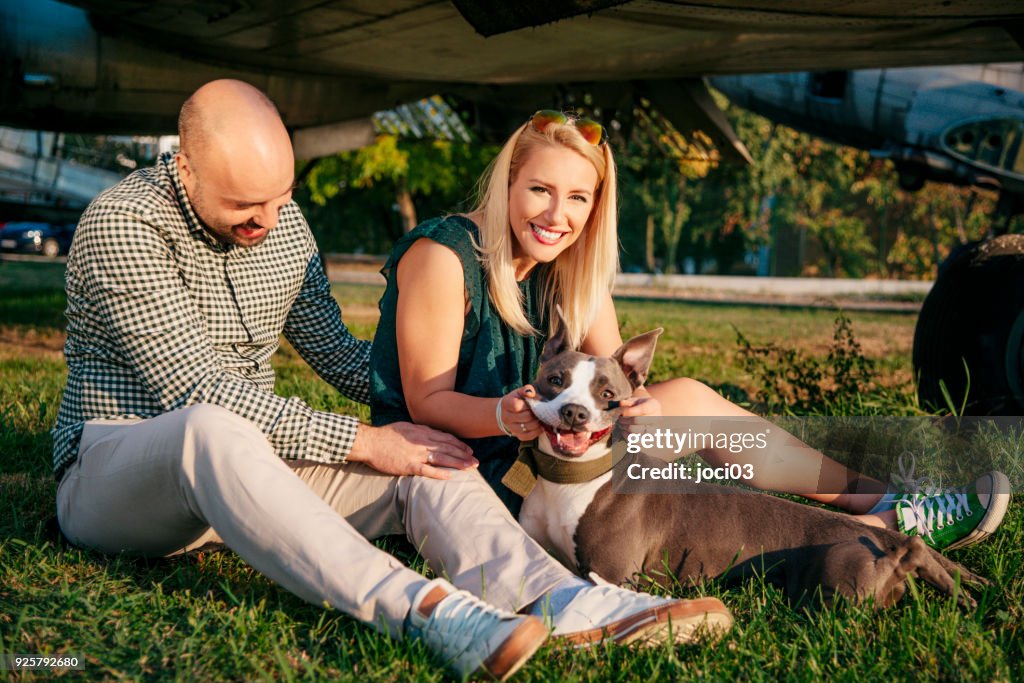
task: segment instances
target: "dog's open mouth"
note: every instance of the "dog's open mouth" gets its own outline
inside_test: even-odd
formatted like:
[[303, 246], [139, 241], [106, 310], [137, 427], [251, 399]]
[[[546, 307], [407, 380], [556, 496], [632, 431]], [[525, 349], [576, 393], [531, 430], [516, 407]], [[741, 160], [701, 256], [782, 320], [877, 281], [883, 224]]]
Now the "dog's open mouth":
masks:
[[592, 432], [577, 432], [570, 430], [564, 430], [552, 427], [541, 421], [542, 427], [547, 435], [553, 447], [559, 455], [571, 458], [582, 456], [592, 445], [605, 437], [611, 431], [611, 427]]

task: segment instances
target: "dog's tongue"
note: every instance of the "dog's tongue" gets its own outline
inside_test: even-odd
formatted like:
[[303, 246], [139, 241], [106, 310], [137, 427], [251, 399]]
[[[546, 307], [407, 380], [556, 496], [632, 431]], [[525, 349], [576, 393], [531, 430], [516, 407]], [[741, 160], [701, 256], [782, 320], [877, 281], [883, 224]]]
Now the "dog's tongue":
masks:
[[556, 448], [565, 453], [569, 453], [577, 455], [581, 455], [586, 451], [590, 444], [590, 432], [577, 433], [573, 432], [556, 432]]

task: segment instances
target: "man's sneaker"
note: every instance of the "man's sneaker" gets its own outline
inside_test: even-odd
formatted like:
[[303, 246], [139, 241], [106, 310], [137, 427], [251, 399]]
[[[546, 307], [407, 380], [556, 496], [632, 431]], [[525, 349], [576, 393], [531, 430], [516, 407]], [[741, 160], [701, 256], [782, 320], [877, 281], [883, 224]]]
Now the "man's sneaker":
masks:
[[621, 588], [609, 583], [592, 573], [591, 577], [598, 585], [580, 589], [575, 596], [563, 609], [547, 617], [553, 627], [552, 638], [557, 643], [573, 647], [587, 647], [608, 640], [621, 644], [640, 641], [647, 646], [669, 642], [686, 643], [705, 638], [713, 640], [725, 633], [733, 624], [733, 618], [722, 602], [715, 598], [680, 600], [657, 597]]
[[1010, 495], [1010, 485], [1006, 476], [1000, 472], [993, 471], [984, 475], [971, 484], [956, 488], [939, 488], [929, 487], [922, 491], [905, 495], [896, 500], [896, 512], [898, 529], [905, 534], [921, 536], [926, 544], [937, 550], [952, 550], [979, 542], [997, 529], [1007, 511]]
[[420, 639], [443, 660], [445, 665], [458, 676], [464, 678], [481, 670], [497, 680], [505, 680], [523, 665], [547, 639], [548, 629], [539, 618], [505, 612], [489, 605], [465, 591], [459, 590], [443, 579], [435, 579], [419, 590], [413, 601], [407, 620], [406, 632], [411, 637]]

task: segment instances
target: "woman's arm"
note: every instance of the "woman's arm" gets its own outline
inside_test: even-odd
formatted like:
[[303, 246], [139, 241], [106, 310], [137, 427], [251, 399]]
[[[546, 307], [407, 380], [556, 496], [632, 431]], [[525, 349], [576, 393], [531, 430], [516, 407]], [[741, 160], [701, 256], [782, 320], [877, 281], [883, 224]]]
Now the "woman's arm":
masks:
[[605, 357], [610, 356], [621, 346], [623, 342], [619, 328], [613, 300], [610, 291], [605, 297], [594, 321], [591, 325], [581, 345], [580, 351], [591, 355]]
[[[468, 303], [462, 266], [458, 257], [450, 248], [425, 238], [415, 241], [397, 264], [398, 302], [396, 316], [397, 343], [403, 392], [411, 416], [415, 422], [443, 430], [463, 438], [474, 438], [502, 435], [496, 419], [497, 398], [478, 398], [454, 391], [459, 353]], [[538, 436], [539, 427], [520, 398], [508, 395], [502, 399], [503, 420], [519, 438]], [[519, 423], [526, 423], [526, 429], [520, 428]]]

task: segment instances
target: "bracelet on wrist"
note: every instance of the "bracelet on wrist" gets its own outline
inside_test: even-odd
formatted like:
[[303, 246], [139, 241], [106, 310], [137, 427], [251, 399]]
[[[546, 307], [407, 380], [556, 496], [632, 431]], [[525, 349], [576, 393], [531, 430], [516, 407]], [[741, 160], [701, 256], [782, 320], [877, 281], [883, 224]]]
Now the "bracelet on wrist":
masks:
[[503, 397], [500, 397], [496, 406], [496, 421], [499, 428], [506, 436], [512, 437], [514, 435], [504, 422], [502, 418], [502, 403]]

